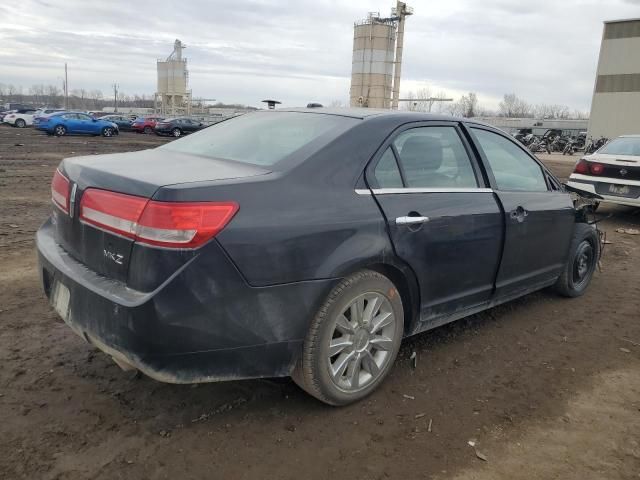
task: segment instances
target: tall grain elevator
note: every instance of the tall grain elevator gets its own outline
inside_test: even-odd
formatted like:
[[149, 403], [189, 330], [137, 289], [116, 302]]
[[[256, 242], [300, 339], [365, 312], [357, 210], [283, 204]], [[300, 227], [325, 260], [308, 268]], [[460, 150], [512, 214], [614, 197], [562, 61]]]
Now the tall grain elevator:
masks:
[[180, 40], [176, 39], [174, 43], [174, 50], [165, 60], [157, 60], [157, 91], [155, 95], [155, 109], [157, 113], [170, 116], [181, 115], [189, 115], [191, 112], [191, 92], [188, 88], [188, 78], [187, 59], [182, 57], [182, 50], [187, 47]]
[[413, 9], [407, 6], [404, 2], [398, 1], [396, 7], [392, 9], [390, 17], [383, 18], [377, 13], [369, 13], [367, 18], [354, 24], [354, 33], [351, 82], [350, 93], [350, 103], [351, 107], [388, 108], [398, 109], [398, 105], [403, 47], [405, 17], [413, 14]]

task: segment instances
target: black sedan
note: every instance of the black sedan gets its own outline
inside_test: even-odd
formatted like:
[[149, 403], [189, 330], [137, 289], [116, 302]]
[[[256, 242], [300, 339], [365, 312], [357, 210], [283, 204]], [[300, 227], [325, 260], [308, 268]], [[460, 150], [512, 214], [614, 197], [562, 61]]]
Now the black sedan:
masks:
[[99, 117], [101, 118], [99, 119], [109, 121], [116, 124], [120, 131], [132, 131], [132, 125], [133, 121], [129, 116], [123, 115], [107, 115]]
[[147, 151], [64, 159], [52, 180], [53, 215], [37, 232], [40, 271], [45, 291], [56, 311], [76, 333], [114, 358], [122, 368], [134, 368], [162, 382], [187, 383], [291, 375], [306, 392], [331, 405], [344, 405], [369, 395], [389, 373], [403, 339], [546, 287], [568, 297], [579, 297], [590, 283], [600, 252], [599, 235], [559, 181], [523, 147], [500, 130], [467, 120], [406, 112], [310, 109], [251, 113], [222, 122], [191, 136]]
[[170, 135], [176, 137], [195, 132], [205, 128], [205, 124], [199, 121], [188, 118], [168, 118], [157, 123], [154, 130], [157, 135]]

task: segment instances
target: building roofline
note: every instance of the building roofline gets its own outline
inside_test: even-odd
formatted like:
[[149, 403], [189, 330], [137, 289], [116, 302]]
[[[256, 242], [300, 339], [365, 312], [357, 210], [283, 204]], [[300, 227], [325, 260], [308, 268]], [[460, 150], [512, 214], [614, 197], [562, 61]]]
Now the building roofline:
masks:
[[603, 21], [604, 24], [621, 23], [637, 21], [640, 21], [640, 17], [635, 17], [637, 18], [619, 19], [611, 20], [607, 20]]

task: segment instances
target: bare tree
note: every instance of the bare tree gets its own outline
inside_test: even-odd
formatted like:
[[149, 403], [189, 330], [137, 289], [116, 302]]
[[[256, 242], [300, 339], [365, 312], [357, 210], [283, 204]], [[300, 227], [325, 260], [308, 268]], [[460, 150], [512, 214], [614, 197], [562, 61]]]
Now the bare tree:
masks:
[[460, 109], [462, 116], [468, 118], [477, 116], [479, 113], [479, 106], [477, 96], [474, 92], [470, 92], [466, 95], [463, 95], [459, 101]]
[[546, 104], [542, 103], [538, 104], [534, 107], [534, 113], [537, 118], [560, 119], [568, 119], [570, 116], [570, 112], [569, 108], [565, 105], [553, 104]]
[[95, 90], [91, 90], [88, 94], [88, 98], [92, 100], [93, 109], [97, 110], [101, 108], [101, 103], [103, 99], [103, 92], [97, 89], [93, 89]]
[[499, 112], [500, 116], [515, 118], [524, 118], [532, 116], [532, 106], [518, 96], [514, 93], [510, 94], [505, 94], [502, 101], [499, 104]]

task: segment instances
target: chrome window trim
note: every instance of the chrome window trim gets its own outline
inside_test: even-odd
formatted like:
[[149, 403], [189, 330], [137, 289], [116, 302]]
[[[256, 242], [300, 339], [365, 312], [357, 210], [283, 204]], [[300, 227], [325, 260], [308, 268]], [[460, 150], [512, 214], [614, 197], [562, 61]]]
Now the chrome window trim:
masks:
[[493, 193], [493, 189], [489, 188], [481, 188], [476, 188], [382, 188], [369, 190], [355, 189], [356, 194], [363, 195], [367, 195], [372, 193], [377, 195], [392, 194], [403, 194], [426, 193]]

